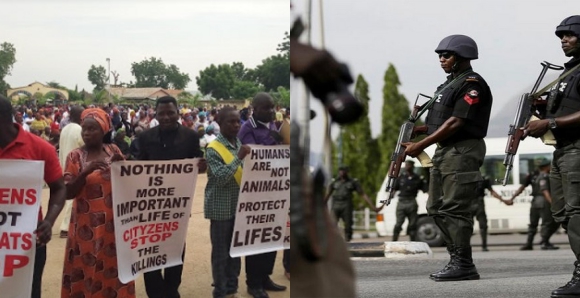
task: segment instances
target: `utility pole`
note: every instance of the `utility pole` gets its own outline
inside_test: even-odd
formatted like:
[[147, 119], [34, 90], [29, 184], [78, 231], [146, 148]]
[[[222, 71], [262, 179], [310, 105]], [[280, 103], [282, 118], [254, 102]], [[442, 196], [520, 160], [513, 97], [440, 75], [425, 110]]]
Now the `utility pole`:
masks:
[[111, 93], [110, 88], [111, 90], [110, 79], [110, 58], [106, 58], [106, 60], [108, 64], [108, 72], [107, 83], [108, 89], [107, 87], [108, 93], [108, 99], [110, 103], [111, 97]]

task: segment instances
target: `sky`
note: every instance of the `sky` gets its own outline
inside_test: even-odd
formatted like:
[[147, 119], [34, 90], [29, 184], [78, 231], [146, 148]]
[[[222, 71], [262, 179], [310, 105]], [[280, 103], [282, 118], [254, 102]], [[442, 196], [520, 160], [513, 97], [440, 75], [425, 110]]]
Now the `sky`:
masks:
[[35, 81], [43, 83], [55, 81], [68, 88], [91, 91], [94, 87], [88, 79], [87, 73], [91, 65], [101, 65], [109, 69], [106, 59], [110, 58], [110, 70], [120, 73], [119, 80], [124, 82], [135, 81], [130, 71], [131, 63], [138, 62], [150, 57], [159, 57], [167, 64], [175, 64], [181, 71], [189, 74], [191, 80], [186, 90], [197, 90], [195, 79], [200, 71], [213, 64], [241, 62], [248, 68], [255, 68], [264, 59], [277, 53], [277, 45], [283, 41], [284, 35], [289, 29], [289, 0], [159, 0], [155, 1], [127, 0], [68, 0], [2, 0], [2, 14], [0, 21], [0, 42], [10, 42], [16, 47], [16, 62], [13, 67], [12, 74], [4, 79], [14, 88], [27, 85]]
[[[440, 67], [437, 55], [434, 51], [441, 39], [451, 34], [463, 34], [472, 37], [479, 46], [479, 59], [471, 62], [474, 70], [484, 77], [490, 86], [494, 99], [492, 111], [492, 125], [502, 122], [500, 127], [494, 126], [492, 135], [497, 136], [500, 132], [507, 135], [508, 124], [513, 120], [518, 99], [522, 93], [529, 92], [541, 70], [541, 62], [545, 60], [560, 65], [569, 60], [562, 52], [560, 41], [553, 32], [564, 18], [578, 12], [579, 0], [540, 1], [536, 0], [496, 0], [476, 1], [454, 0], [366, 0], [362, 1], [340, 0], [323, 1], [324, 46], [340, 61], [348, 65], [354, 78], [361, 73], [369, 85], [370, 105], [369, 114], [373, 136], [379, 135], [381, 125], [383, 78], [390, 62], [395, 66], [401, 83], [399, 90], [410, 101], [414, 101], [418, 93], [433, 94], [436, 87], [444, 82], [446, 75]], [[313, 1], [312, 44], [321, 46], [321, 30], [319, 12], [319, 1]], [[312, 135], [321, 135], [323, 124], [321, 116], [311, 122]], [[320, 137], [311, 142], [313, 151], [320, 152], [321, 147]], [[543, 84], [550, 82], [558, 73], [550, 71]], [[317, 112], [322, 110], [318, 102], [313, 100], [313, 107]], [[338, 129], [336, 125], [333, 129], [335, 136]]]

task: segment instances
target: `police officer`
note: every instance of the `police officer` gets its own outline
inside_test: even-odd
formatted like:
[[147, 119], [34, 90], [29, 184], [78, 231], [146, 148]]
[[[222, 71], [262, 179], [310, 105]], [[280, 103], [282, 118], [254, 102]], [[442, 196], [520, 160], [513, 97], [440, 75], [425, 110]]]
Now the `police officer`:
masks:
[[546, 131], [551, 130], [557, 141], [556, 149], [553, 154], [552, 169], [550, 175], [550, 188], [552, 196], [552, 213], [555, 220], [567, 229], [570, 245], [576, 257], [575, 268], [571, 281], [552, 292], [552, 297], [563, 297], [580, 296], [580, 182], [580, 132], [578, 125], [580, 118], [580, 45], [578, 40], [580, 36], [580, 15], [574, 15], [563, 20], [555, 32], [560, 40], [562, 49], [567, 57], [572, 57], [565, 65], [564, 73], [572, 72], [556, 85], [548, 100], [548, 106], [545, 119], [537, 121], [539, 123], [530, 122], [525, 128], [526, 133], [534, 137], [541, 137]]
[[487, 217], [485, 209], [485, 190], [487, 189], [491, 195], [498, 199], [503, 203], [509, 205], [514, 204], [508, 201], [504, 201], [502, 197], [498, 193], [493, 190], [491, 180], [487, 177], [483, 177], [482, 181], [478, 182], [476, 189], [477, 197], [476, 203], [473, 206], [474, 212], [473, 216], [475, 217], [479, 224], [481, 238], [482, 244], [482, 251], [490, 251], [487, 247]]
[[542, 238], [541, 243], [541, 250], [553, 250], [558, 248], [549, 242], [550, 237], [557, 231], [559, 224], [555, 222], [550, 210], [552, 199], [550, 192], [549, 174], [550, 170], [550, 161], [545, 158], [540, 158], [534, 161], [539, 170], [529, 174], [526, 178], [524, 182], [509, 201], [513, 201], [528, 185], [532, 185], [532, 199], [530, 211], [530, 222], [528, 230], [528, 236], [526, 244], [520, 250], [533, 250], [533, 240], [535, 236], [540, 218], [542, 222], [540, 234]]
[[577, 126], [580, 121], [580, 66], [580, 15], [574, 15], [563, 20], [557, 27], [555, 33], [560, 40], [562, 49], [565, 55], [572, 58], [565, 65], [565, 73], [571, 71], [570, 75], [560, 80], [548, 99], [548, 107], [545, 119], [531, 122], [525, 128], [525, 132], [534, 137], [541, 137], [546, 131], [551, 130], [557, 141], [556, 149], [553, 154], [552, 167], [550, 174], [550, 188], [553, 201], [551, 210], [555, 220], [567, 229], [570, 245], [576, 257], [575, 268], [571, 281], [552, 292], [552, 297], [575, 297], [580, 296], [580, 148], [580, 131]]
[[332, 194], [333, 199], [332, 204], [332, 209], [338, 223], [341, 218], [344, 224], [345, 236], [346, 241], [348, 242], [352, 239], [353, 209], [353, 192], [359, 193], [371, 207], [374, 211], [379, 211], [369, 199], [362, 189], [360, 184], [357, 179], [349, 177], [348, 172], [348, 167], [342, 165], [339, 169], [338, 179], [333, 181], [325, 198], [326, 203]]
[[406, 218], [408, 218], [407, 236], [408, 234], [411, 241], [416, 241], [416, 225], [418, 216], [417, 212], [418, 208], [416, 197], [419, 190], [423, 190], [426, 193], [423, 179], [418, 175], [414, 173], [414, 161], [408, 159], [405, 163], [405, 170], [396, 181], [394, 189], [399, 192], [398, 202], [396, 210], [396, 223], [394, 229], [392, 241], [398, 241], [399, 234], [402, 230], [402, 226]]
[[439, 56], [439, 61], [444, 71], [449, 74], [445, 83], [439, 86], [434, 97], [435, 101], [427, 116], [426, 122], [428, 136], [417, 142], [402, 143], [406, 148], [406, 154], [415, 157], [431, 144], [438, 144], [432, 160], [433, 164], [430, 176], [429, 198], [427, 204], [427, 211], [441, 231], [450, 257], [450, 262], [441, 270], [430, 275], [433, 280], [438, 281], [479, 279], [479, 275], [473, 262], [470, 240], [473, 230], [473, 210], [472, 203], [477, 199], [476, 186], [482, 179], [479, 169], [483, 163], [486, 147], [483, 139], [487, 133], [492, 101], [492, 95], [489, 87], [483, 78], [472, 70], [470, 61], [478, 58], [478, 47], [473, 39], [464, 35], [451, 35], [442, 40], [435, 51]]

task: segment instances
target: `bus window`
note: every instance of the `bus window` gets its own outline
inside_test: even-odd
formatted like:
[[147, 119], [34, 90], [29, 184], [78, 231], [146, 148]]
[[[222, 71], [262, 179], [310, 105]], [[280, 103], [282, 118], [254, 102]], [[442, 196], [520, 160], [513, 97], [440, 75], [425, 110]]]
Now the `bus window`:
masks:
[[[502, 184], [506, 169], [503, 163], [504, 156], [486, 156], [484, 160], [483, 165], [481, 169], [482, 175], [483, 175], [489, 178], [493, 185], [497, 185]], [[513, 184], [513, 174], [509, 176], [508, 184]]]
[[522, 182], [523, 183], [527, 175], [532, 172], [536, 170], [537, 168], [534, 163], [535, 159], [540, 158], [545, 158], [549, 160], [551, 160], [551, 156], [552, 157], [550, 153], [540, 153], [536, 154], [521, 154], [519, 158], [519, 168], [520, 182]]

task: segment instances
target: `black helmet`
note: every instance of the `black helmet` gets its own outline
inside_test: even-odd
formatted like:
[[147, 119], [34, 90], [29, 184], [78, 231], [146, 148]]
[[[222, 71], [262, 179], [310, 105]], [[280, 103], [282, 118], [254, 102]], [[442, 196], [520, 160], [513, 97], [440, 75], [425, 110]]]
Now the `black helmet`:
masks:
[[473, 39], [467, 36], [463, 35], [451, 35], [446, 37], [440, 42], [438, 46], [435, 50], [436, 53], [446, 52], [447, 51], [456, 53], [459, 56], [468, 59], [478, 59], [478, 50], [477, 45]]
[[558, 25], [555, 33], [559, 38], [563, 38], [562, 37], [565, 32], [570, 32], [574, 33], [577, 37], [580, 37], [580, 15], [573, 15], [563, 20], [559, 26]]

